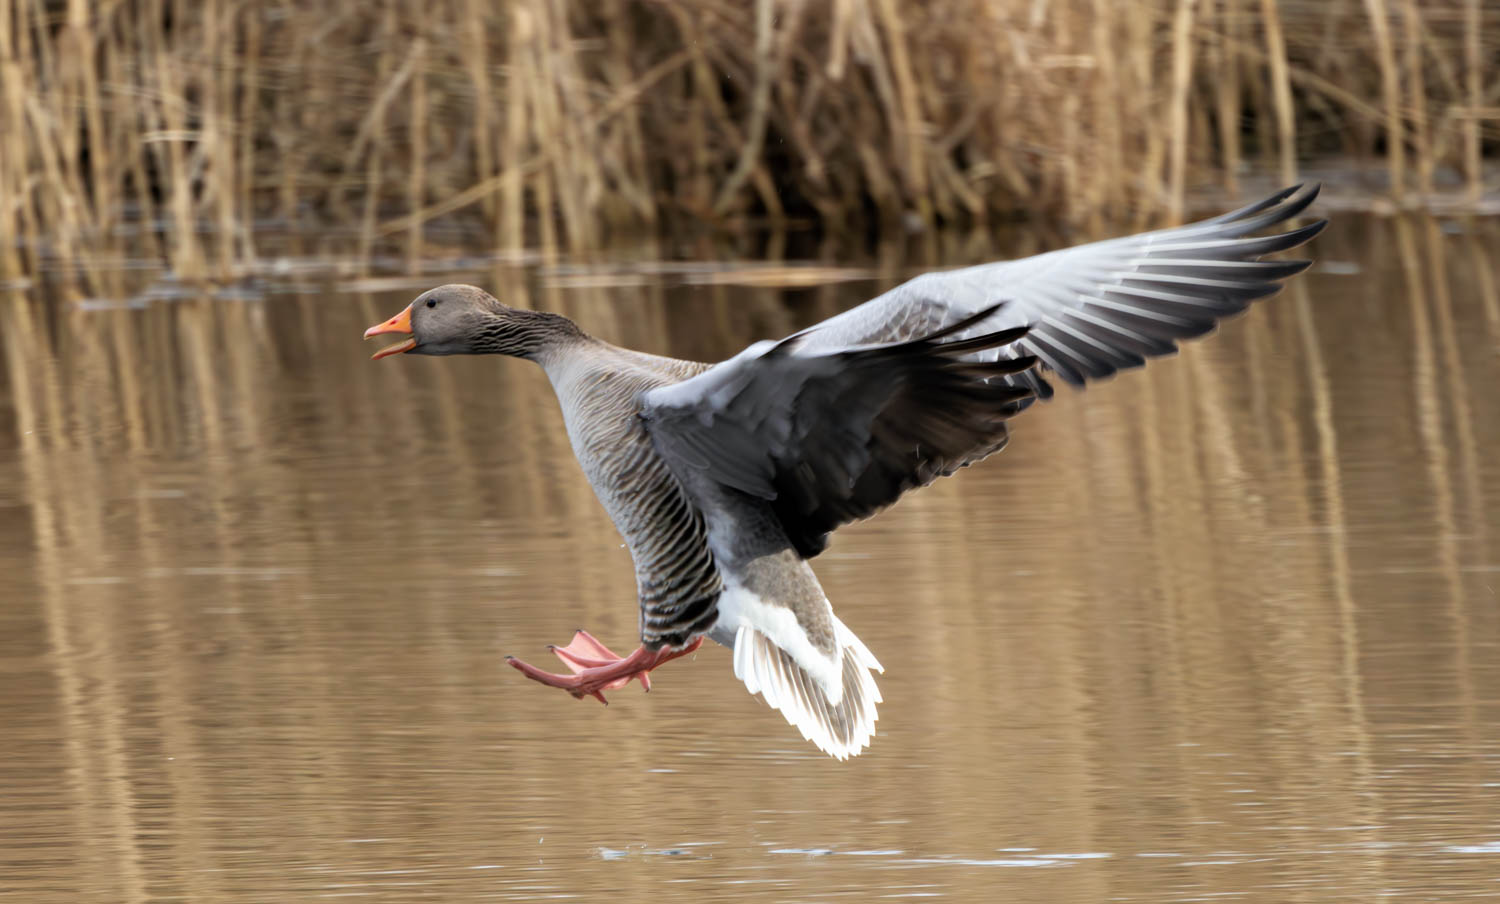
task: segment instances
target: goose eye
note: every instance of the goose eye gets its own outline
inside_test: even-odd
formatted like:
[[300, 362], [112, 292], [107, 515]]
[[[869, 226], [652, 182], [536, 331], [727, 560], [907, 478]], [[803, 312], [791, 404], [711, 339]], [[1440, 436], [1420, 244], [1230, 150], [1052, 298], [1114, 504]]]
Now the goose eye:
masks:
[[429, 308], [435, 308], [437, 301], [433, 299], [428, 299], [425, 305]]

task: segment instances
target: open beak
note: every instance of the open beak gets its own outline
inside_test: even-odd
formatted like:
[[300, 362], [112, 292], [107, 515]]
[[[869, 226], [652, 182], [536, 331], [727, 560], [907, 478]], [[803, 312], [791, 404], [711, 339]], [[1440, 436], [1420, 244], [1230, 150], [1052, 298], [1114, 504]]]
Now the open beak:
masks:
[[390, 346], [381, 349], [372, 356], [373, 360], [409, 351], [417, 345], [416, 338], [412, 336], [411, 317], [412, 309], [410, 305], [396, 316], [384, 322], [371, 327], [365, 331], [364, 338], [368, 339], [380, 334], [393, 333], [407, 334], [409, 338]]

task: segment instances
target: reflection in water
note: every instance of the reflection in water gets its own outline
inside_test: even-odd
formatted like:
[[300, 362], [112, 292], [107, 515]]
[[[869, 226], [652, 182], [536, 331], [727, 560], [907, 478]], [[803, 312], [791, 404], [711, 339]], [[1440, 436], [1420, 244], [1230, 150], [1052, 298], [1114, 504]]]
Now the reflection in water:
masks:
[[[28, 901], [258, 900], [345, 896], [522, 900], [610, 892], [657, 900], [936, 897], [958, 900], [1096, 901], [1456, 899], [1495, 894], [1500, 867], [1500, 472], [1488, 450], [1500, 439], [1500, 324], [1491, 223], [1451, 236], [1432, 221], [1346, 222], [1316, 244], [1325, 266], [1185, 355], [1028, 412], [1006, 453], [841, 534], [817, 567], [842, 614], [888, 665], [879, 738], [863, 758], [829, 762], [742, 691], [717, 647], [662, 670], [652, 695], [624, 695], [607, 709], [538, 691], [501, 662], [585, 623], [627, 645], [636, 625], [629, 559], [574, 463], [541, 372], [512, 360], [425, 359], [370, 363], [358, 335], [409, 295], [283, 294], [260, 301], [173, 301], [132, 309], [58, 309], [11, 297], [0, 334], [0, 564], [7, 577], [0, 617], [0, 889]], [[672, 280], [638, 267], [622, 287], [577, 268], [558, 278], [506, 271], [487, 275], [618, 343], [711, 359], [826, 316], [874, 292], [871, 280], [779, 291], [754, 280]]]

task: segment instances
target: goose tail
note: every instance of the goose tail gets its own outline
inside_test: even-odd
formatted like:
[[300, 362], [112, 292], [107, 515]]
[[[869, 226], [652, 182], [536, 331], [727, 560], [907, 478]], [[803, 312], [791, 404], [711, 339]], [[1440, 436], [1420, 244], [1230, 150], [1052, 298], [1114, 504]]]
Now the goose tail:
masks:
[[[836, 654], [816, 676], [754, 625], [741, 623], [736, 633], [734, 647], [734, 672], [752, 694], [758, 694], [820, 750], [840, 760], [858, 755], [872, 740], [878, 704], [883, 700], [872, 673], [884, 670], [867, 646], [834, 615]], [[836, 679], [838, 687], [827, 687]]]

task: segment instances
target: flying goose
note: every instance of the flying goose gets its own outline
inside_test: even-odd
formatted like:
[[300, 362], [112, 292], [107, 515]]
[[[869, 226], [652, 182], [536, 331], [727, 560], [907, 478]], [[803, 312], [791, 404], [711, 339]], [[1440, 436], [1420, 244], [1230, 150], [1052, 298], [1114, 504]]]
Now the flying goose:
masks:
[[1261, 260], [1262, 255], [1297, 247], [1321, 232], [1326, 220], [1265, 237], [1246, 237], [1299, 215], [1319, 193], [1315, 186], [1297, 186], [1213, 220], [1002, 262], [921, 275], [853, 309], [777, 341], [761, 341], [717, 365], [679, 360], [611, 346], [558, 314], [510, 308], [473, 285], [447, 285], [428, 290], [393, 318], [364, 332], [407, 336], [374, 354], [502, 354], [533, 360], [544, 369], [557, 395], [576, 458], [630, 549], [637, 575], [641, 646], [623, 659], [582, 629], [566, 646], [551, 648], [572, 674], [553, 674], [509, 656], [509, 664], [540, 683], [604, 701], [604, 693], [638, 679], [648, 691], [650, 670], [699, 648], [705, 636], [732, 649], [734, 674], [822, 750], [840, 760], [860, 753], [874, 734], [880, 662], [834, 612], [810, 566], [836, 528], [889, 507], [904, 493], [998, 452], [1007, 443], [1007, 420], [1053, 392], [1043, 372], [1077, 386], [1175, 351], [1177, 340], [1202, 335], [1309, 266], [1309, 261]]

